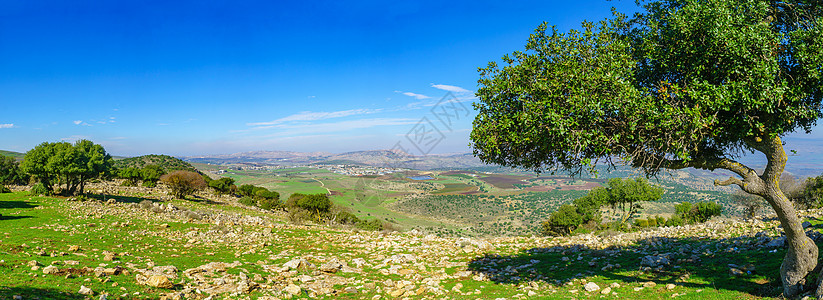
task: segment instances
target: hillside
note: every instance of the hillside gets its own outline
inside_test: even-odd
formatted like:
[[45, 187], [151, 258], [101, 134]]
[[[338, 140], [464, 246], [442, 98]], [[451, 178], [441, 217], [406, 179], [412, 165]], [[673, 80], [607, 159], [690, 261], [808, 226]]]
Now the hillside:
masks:
[[[3, 253], [0, 298], [9, 299], [21, 294], [23, 299], [82, 299], [106, 294], [108, 299], [142, 298], [191, 299], [275, 299], [291, 298], [360, 299], [407, 298], [492, 299], [557, 299], [615, 297], [626, 299], [669, 299], [676, 296], [691, 299], [754, 299], [780, 296], [779, 263], [785, 254], [777, 222], [768, 218], [760, 220], [718, 220], [702, 225], [658, 228], [648, 231], [567, 237], [450, 238], [416, 233], [383, 233], [358, 231], [340, 227], [289, 224], [283, 214], [269, 213], [239, 205], [234, 200], [200, 195], [209, 201], [157, 200], [165, 195], [162, 188], [154, 189], [147, 195], [139, 188], [94, 186], [89, 189], [118, 189], [117, 195], [89, 201], [69, 201], [65, 198], [29, 197], [25, 191], [0, 195], [0, 248]], [[808, 233], [819, 241], [823, 210], [801, 212], [812, 223]]]
[[114, 167], [119, 169], [131, 167], [142, 168], [147, 165], [157, 165], [164, 169], [167, 172], [177, 170], [198, 171], [191, 164], [177, 158], [166, 155], [147, 155], [116, 160], [114, 163]]
[[0, 150], [0, 155], [13, 157], [14, 158], [18, 160], [22, 160], [24, 158], [25, 154], [25, 153], [14, 152], [12, 151]]

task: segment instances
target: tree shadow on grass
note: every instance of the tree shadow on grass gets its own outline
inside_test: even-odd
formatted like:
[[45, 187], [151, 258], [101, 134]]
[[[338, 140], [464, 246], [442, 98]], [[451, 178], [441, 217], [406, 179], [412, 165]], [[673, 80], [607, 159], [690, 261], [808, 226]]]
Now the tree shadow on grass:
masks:
[[[678, 286], [699, 289], [713, 289], [742, 292], [759, 297], [778, 297], [782, 291], [779, 273], [780, 265], [786, 252], [785, 248], [767, 248], [763, 246], [768, 240], [746, 237], [725, 239], [667, 238], [654, 237], [641, 240], [630, 246], [593, 249], [585, 245], [570, 245], [528, 249], [516, 254], [504, 256], [489, 254], [475, 258], [469, 264], [469, 271], [485, 276], [495, 283], [515, 285], [531, 281], [540, 281], [559, 286], [578, 278], [582, 279], [597, 276], [605, 284], [617, 281], [623, 286], [640, 287], [642, 283], [652, 281], [659, 285], [657, 289], [665, 290], [665, 285], [671, 283]], [[645, 256], [664, 257], [662, 267], [641, 266], [641, 262]], [[732, 274], [732, 268], [741, 270], [742, 274]]]
[[47, 299], [62, 300], [85, 299], [85, 296], [75, 293], [69, 293], [51, 289], [28, 287], [0, 287], [0, 298], [5, 299], [12, 299], [14, 295], [22, 296], [22, 299]]
[[31, 216], [16, 216], [0, 215], [0, 221], [9, 220], [15, 220], [19, 219], [34, 218]]
[[37, 202], [27, 201], [0, 201], [0, 209], [5, 209], [26, 208], [34, 208], [40, 206], [35, 203]]

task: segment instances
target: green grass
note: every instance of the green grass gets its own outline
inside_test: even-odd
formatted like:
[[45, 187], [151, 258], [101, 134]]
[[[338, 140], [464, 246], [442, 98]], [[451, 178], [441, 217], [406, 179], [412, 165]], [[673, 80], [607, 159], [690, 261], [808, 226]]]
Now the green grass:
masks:
[[[115, 206], [94, 202], [67, 202], [63, 198], [32, 197], [23, 192], [0, 194], [0, 299], [9, 299], [14, 295], [23, 295], [25, 299], [84, 299], [77, 292], [82, 284], [99, 293], [109, 293], [109, 299], [117, 299], [125, 293], [129, 299], [156, 299], [168, 292], [182, 290], [182, 284], [168, 291], [135, 284], [135, 274], [98, 277], [88, 274], [71, 277], [47, 275], [26, 265], [34, 259], [44, 266], [57, 262], [60, 269], [134, 264], [143, 269], [149, 263], [177, 266], [184, 284], [192, 282], [182, 275], [183, 270], [212, 262], [242, 262], [240, 267], [228, 270], [228, 274], [271, 275], [258, 262], [268, 265], [280, 265], [295, 257], [304, 257], [318, 265], [320, 258], [336, 257], [346, 261], [361, 257], [374, 265], [364, 267], [362, 273], [340, 273], [335, 276], [354, 279], [353, 287], [371, 283], [381, 286], [386, 279], [407, 280], [419, 285], [419, 279], [469, 270], [475, 272], [467, 278], [448, 278], [441, 280], [440, 286], [448, 290], [460, 283], [462, 293], [448, 291], [443, 296], [427, 295], [428, 298], [477, 299], [514, 298], [518, 294], [525, 295], [531, 283], [539, 286], [533, 299], [600, 299], [602, 294], [582, 292], [583, 280], [594, 282], [603, 287], [616, 282], [622, 286], [613, 290], [620, 299], [670, 299], [674, 294], [683, 299], [752, 299], [775, 297], [780, 295], [779, 266], [786, 251], [744, 246], [751, 238], [710, 239], [674, 238], [660, 245], [644, 239], [630, 246], [603, 250], [576, 246], [558, 246], [547, 252], [543, 247], [553, 240], [538, 238], [509, 238], [493, 242], [495, 248], [487, 251], [466, 252], [455, 246], [455, 240], [423, 241], [417, 237], [349, 231], [321, 226], [296, 227], [284, 226], [273, 230], [270, 236], [261, 237], [257, 235], [263, 228], [241, 225], [222, 225], [181, 219], [172, 214], [158, 213], [138, 209], [135, 204], [147, 199], [129, 196], [109, 196], [119, 201]], [[273, 218], [273, 215], [207, 201], [173, 200], [176, 206], [209, 213], [226, 212]], [[397, 253], [411, 253], [418, 256], [419, 263], [403, 266], [414, 271], [411, 275], [383, 274], [375, 265]], [[650, 253], [670, 253], [673, 263], [661, 272], [641, 271], [639, 260]], [[362, 293], [327, 295], [326, 299], [369, 299], [378, 294], [385, 298], [390, 296], [384, 287], [380, 292], [364, 289]], [[731, 276], [727, 264], [753, 264], [756, 271], [739, 277]], [[212, 232], [217, 239], [190, 244], [187, 234]], [[113, 262], [101, 260], [103, 250], [126, 253]], [[257, 236], [257, 240], [247, 243], [227, 235], [224, 239], [219, 232], [236, 233], [241, 236]], [[656, 282], [657, 286], [634, 291], [646, 281]], [[269, 292], [257, 290], [248, 295], [252, 300]], [[479, 273], [491, 279], [480, 282], [471, 278]], [[677, 261], [697, 254], [699, 262]], [[68, 251], [70, 245], [79, 245], [82, 249], [74, 254]], [[453, 262], [450, 267], [436, 267], [439, 261]], [[600, 270], [605, 264], [621, 265], [610, 270]], [[39, 256], [40, 249], [55, 256]], [[677, 285], [673, 291], [664, 287], [669, 283]], [[63, 261], [77, 261], [78, 265], [68, 266]], [[275, 278], [275, 282], [288, 282], [288, 278]], [[821, 222], [812, 220], [814, 228], [821, 227]], [[227, 294], [216, 299], [235, 299]], [[351, 239], [355, 234], [362, 237], [363, 241]], [[345, 194], [340, 200], [350, 201]], [[313, 276], [311, 272], [298, 273]]]

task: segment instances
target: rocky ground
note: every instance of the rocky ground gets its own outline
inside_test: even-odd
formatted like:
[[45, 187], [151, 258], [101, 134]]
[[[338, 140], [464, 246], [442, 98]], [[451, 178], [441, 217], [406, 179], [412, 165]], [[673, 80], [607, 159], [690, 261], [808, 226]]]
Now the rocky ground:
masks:
[[[389, 298], [434, 299], [619, 298], [760, 298], [780, 295], [777, 268], [784, 252], [784, 240], [776, 220], [765, 218], [753, 220], [716, 220], [709, 223], [636, 232], [564, 237], [516, 237], [487, 239], [445, 238], [416, 232], [365, 232], [342, 228], [288, 224], [283, 216], [245, 207], [228, 199], [184, 201], [164, 199], [162, 191], [139, 190], [140, 197], [120, 193], [117, 189], [99, 189], [110, 195], [102, 200], [72, 201], [76, 199], [30, 197], [21, 191], [0, 200], [26, 202], [29, 206], [0, 206], [3, 216], [53, 214], [50, 218], [33, 224], [30, 218], [0, 220], [0, 248], [6, 255], [0, 265], [13, 279], [0, 282], [0, 295], [10, 295], [16, 299], [47, 299], [51, 296], [103, 299], [134, 298], [189, 299], [253, 299], [330, 298], [377, 299]], [[819, 240], [818, 225], [823, 210], [801, 211], [810, 235]], [[55, 284], [62, 286], [51, 294], [24, 293], [26, 286]]]

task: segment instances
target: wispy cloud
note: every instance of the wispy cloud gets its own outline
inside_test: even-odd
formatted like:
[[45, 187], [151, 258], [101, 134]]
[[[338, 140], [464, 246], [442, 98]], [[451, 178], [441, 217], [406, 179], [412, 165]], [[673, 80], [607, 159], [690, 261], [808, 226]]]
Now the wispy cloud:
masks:
[[432, 84], [431, 86], [437, 89], [458, 93], [469, 93], [472, 92], [468, 90], [457, 86], [448, 85], [440, 84]]
[[347, 110], [331, 112], [316, 112], [306, 111], [302, 112], [278, 119], [272, 121], [264, 122], [247, 123], [248, 126], [270, 126], [282, 124], [289, 122], [308, 121], [314, 121], [358, 115], [369, 114], [380, 112], [380, 109], [354, 109], [350, 110]]
[[76, 125], [83, 126], [92, 126], [92, 125], [85, 122], [81, 120], [76, 120], [72, 122]]
[[419, 100], [428, 99], [432, 97], [426, 95], [409, 92], [395, 91], [396, 93], [400, 93], [407, 96], [416, 98], [417, 99]]
[[72, 135], [72, 136], [61, 138], [61, 141], [74, 142], [75, 142], [82, 139], [91, 140], [92, 139], [88, 136], [78, 135]]
[[0, 129], [7, 128], [13, 128], [15, 127], [14, 124], [0, 124]]

